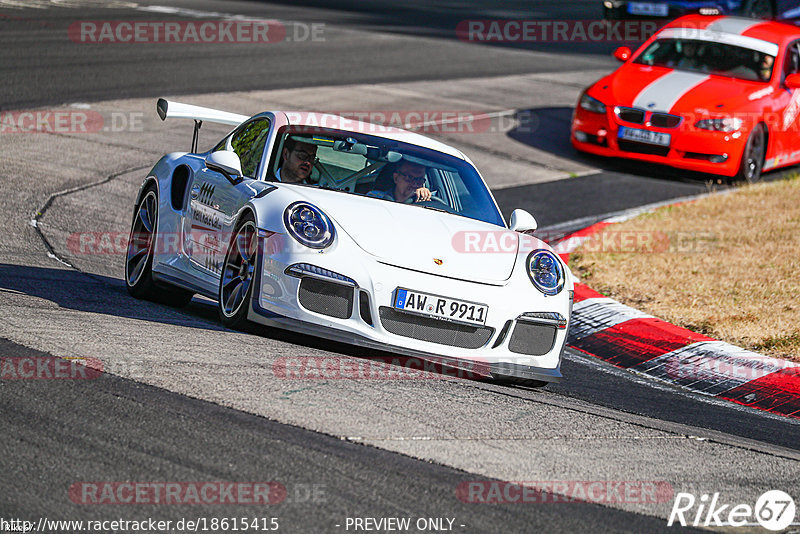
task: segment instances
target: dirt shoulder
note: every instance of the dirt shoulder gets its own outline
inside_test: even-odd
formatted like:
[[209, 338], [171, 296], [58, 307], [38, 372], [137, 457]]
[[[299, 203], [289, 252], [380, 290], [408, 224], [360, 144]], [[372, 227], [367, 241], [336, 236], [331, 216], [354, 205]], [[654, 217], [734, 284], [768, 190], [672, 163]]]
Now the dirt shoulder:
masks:
[[606, 228], [570, 256], [570, 267], [582, 281], [601, 293], [672, 323], [715, 338], [769, 355], [800, 362], [800, 177], [775, 182], [744, 186], [729, 194], [716, 195], [680, 205], [666, 207]]

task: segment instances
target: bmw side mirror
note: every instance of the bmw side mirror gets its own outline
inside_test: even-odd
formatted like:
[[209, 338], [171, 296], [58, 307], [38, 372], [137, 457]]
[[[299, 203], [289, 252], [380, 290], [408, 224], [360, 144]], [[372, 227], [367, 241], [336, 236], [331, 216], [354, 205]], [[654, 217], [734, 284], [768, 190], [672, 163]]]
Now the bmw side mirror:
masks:
[[796, 89], [800, 88], [800, 73], [795, 73], [787, 76], [784, 82], [787, 88], [792, 89]]
[[242, 181], [243, 174], [241, 168], [241, 162], [239, 156], [233, 151], [222, 150], [213, 152], [206, 157], [205, 162], [205, 166], [210, 170], [218, 172], [224, 175], [234, 185]]
[[538, 227], [537, 222], [532, 214], [522, 209], [516, 209], [511, 213], [509, 225], [510, 230], [522, 233], [533, 233]]
[[613, 55], [618, 61], [623, 62], [627, 61], [631, 56], [631, 49], [627, 47], [623, 46], [618, 48], [614, 51]]

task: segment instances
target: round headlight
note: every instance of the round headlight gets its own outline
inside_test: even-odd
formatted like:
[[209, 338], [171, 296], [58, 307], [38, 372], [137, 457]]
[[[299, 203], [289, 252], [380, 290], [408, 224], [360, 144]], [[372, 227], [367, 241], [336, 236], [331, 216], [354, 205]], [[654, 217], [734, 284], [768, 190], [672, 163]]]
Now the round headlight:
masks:
[[551, 251], [540, 249], [534, 251], [528, 256], [527, 263], [527, 273], [536, 288], [544, 294], [550, 296], [558, 294], [563, 288], [565, 284], [565, 272], [558, 258]]
[[287, 207], [284, 213], [284, 223], [289, 233], [295, 240], [308, 247], [316, 249], [326, 248], [333, 241], [334, 233], [334, 228], [330, 220], [321, 210], [309, 203], [300, 201], [294, 203]]

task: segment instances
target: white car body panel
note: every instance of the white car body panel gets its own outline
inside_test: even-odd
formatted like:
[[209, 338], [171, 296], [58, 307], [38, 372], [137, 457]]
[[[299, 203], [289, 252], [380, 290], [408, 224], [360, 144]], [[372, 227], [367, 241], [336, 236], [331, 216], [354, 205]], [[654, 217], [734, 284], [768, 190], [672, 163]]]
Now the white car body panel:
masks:
[[[191, 232], [198, 226], [208, 226], [223, 245], [215, 254], [224, 254], [237, 222], [245, 212], [253, 213], [259, 233], [260, 251], [247, 319], [255, 322], [396, 353], [490, 365], [492, 375], [550, 382], [561, 380], [560, 363], [569, 325], [572, 304], [573, 280], [569, 269], [558, 259], [565, 276], [563, 291], [550, 297], [535, 288], [527, 272], [527, 259], [533, 248], [552, 251], [546, 243], [533, 239], [524, 240], [509, 228], [461, 216], [354, 194], [301, 185], [265, 181], [278, 131], [303, 116], [311, 127], [323, 122], [329, 129], [335, 118], [355, 133], [374, 126], [325, 114], [275, 111], [262, 113], [240, 122], [266, 116], [271, 122], [258, 177], [235, 183], [227, 182], [203, 166], [206, 154], [174, 153], [164, 156], [147, 176], [139, 196], [149, 184], [157, 184], [159, 197], [158, 228], [152, 266], [153, 280], [217, 298], [220, 284], [219, 260], [198, 254]], [[353, 281], [351, 315], [341, 318], [314, 311], [301, 304], [300, 288], [306, 278], [287, 274], [287, 267], [304, 263], [342, 275]], [[486, 305], [488, 309], [484, 327], [466, 326], [392, 309], [396, 289], [400, 288]], [[298, 201], [311, 203], [330, 217], [336, 234], [331, 245], [320, 250], [305, 247], [291, 237], [283, 222], [285, 208]], [[510, 349], [518, 327], [521, 332], [532, 324], [555, 335], [550, 349], [537, 356]], [[415, 133], [386, 128], [379, 137], [427, 148], [472, 164], [460, 151]], [[461, 232], [492, 233], [505, 242], [500, 251], [464, 252], [455, 239]], [[167, 117], [215, 119], [224, 123], [233, 119], [231, 114], [168, 102]], [[458, 328], [488, 336], [479, 346], [468, 347], [442, 340]], [[404, 335], [392, 331], [391, 318], [408, 320], [413, 333]], [[417, 334], [427, 327], [445, 337], [433, 342]], [[362, 298], [368, 298], [370, 323], [360, 309]], [[543, 314], [557, 314], [559, 321], [539, 317]]]

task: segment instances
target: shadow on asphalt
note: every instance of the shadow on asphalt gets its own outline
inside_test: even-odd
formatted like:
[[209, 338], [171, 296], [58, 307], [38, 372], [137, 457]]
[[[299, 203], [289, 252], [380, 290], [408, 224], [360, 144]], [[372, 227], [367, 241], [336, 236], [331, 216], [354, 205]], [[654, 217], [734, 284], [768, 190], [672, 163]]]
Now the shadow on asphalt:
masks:
[[[514, 208], [524, 208], [535, 216], [541, 228], [581, 219], [587, 220], [585, 227], [611, 213], [651, 204], [731, 188], [716, 177], [701, 173], [675, 169], [666, 166], [614, 158], [606, 158], [579, 153], [570, 144], [571, 107], [543, 107], [520, 110], [515, 114], [517, 126], [506, 134], [511, 140], [568, 159], [599, 169], [599, 173], [573, 177], [568, 179], [495, 190], [493, 194], [507, 220]], [[764, 174], [763, 181], [779, 180], [798, 172], [798, 167], [791, 167]]]
[[707, 174], [675, 169], [661, 165], [615, 158], [608, 158], [582, 153], [576, 150], [570, 142], [570, 129], [573, 111], [573, 107], [543, 107], [518, 110], [514, 116], [518, 125], [507, 133], [508, 137], [515, 141], [563, 158], [569, 159], [610, 172], [622, 172], [643, 178], [669, 180], [704, 184], [707, 188], [721, 187], [724, 181]]
[[[216, 302], [197, 295], [187, 307], [179, 309], [148, 301], [136, 299], [129, 295], [122, 280], [97, 274], [88, 274], [73, 270], [0, 264], [0, 292], [19, 293], [43, 299], [65, 309], [212, 331], [228, 331], [219, 321]], [[306, 348], [372, 361], [374, 365], [368, 366], [365, 372], [384, 373], [392, 372], [401, 379], [404, 372], [410, 375], [417, 372], [422, 367], [429, 372], [445, 376], [482, 381], [488, 371], [484, 364], [477, 363], [467, 369], [459, 370], [440, 362], [424, 365], [420, 359], [401, 356], [391, 352], [356, 346], [252, 323], [246, 332], [257, 336]], [[320, 362], [308, 360], [309, 367]], [[329, 357], [326, 353], [318, 357]]]
[[[563, 158], [569, 159], [610, 172], [624, 173], [643, 178], [677, 181], [694, 184], [703, 184], [709, 191], [728, 188], [725, 178], [698, 172], [673, 168], [668, 166], [619, 158], [607, 158], [579, 152], [570, 143], [570, 129], [574, 107], [540, 107], [518, 110], [514, 116], [518, 125], [507, 133], [508, 137], [515, 141]], [[797, 172], [798, 166], [766, 173], [763, 177], [764, 182], [783, 178], [788, 174]]]

